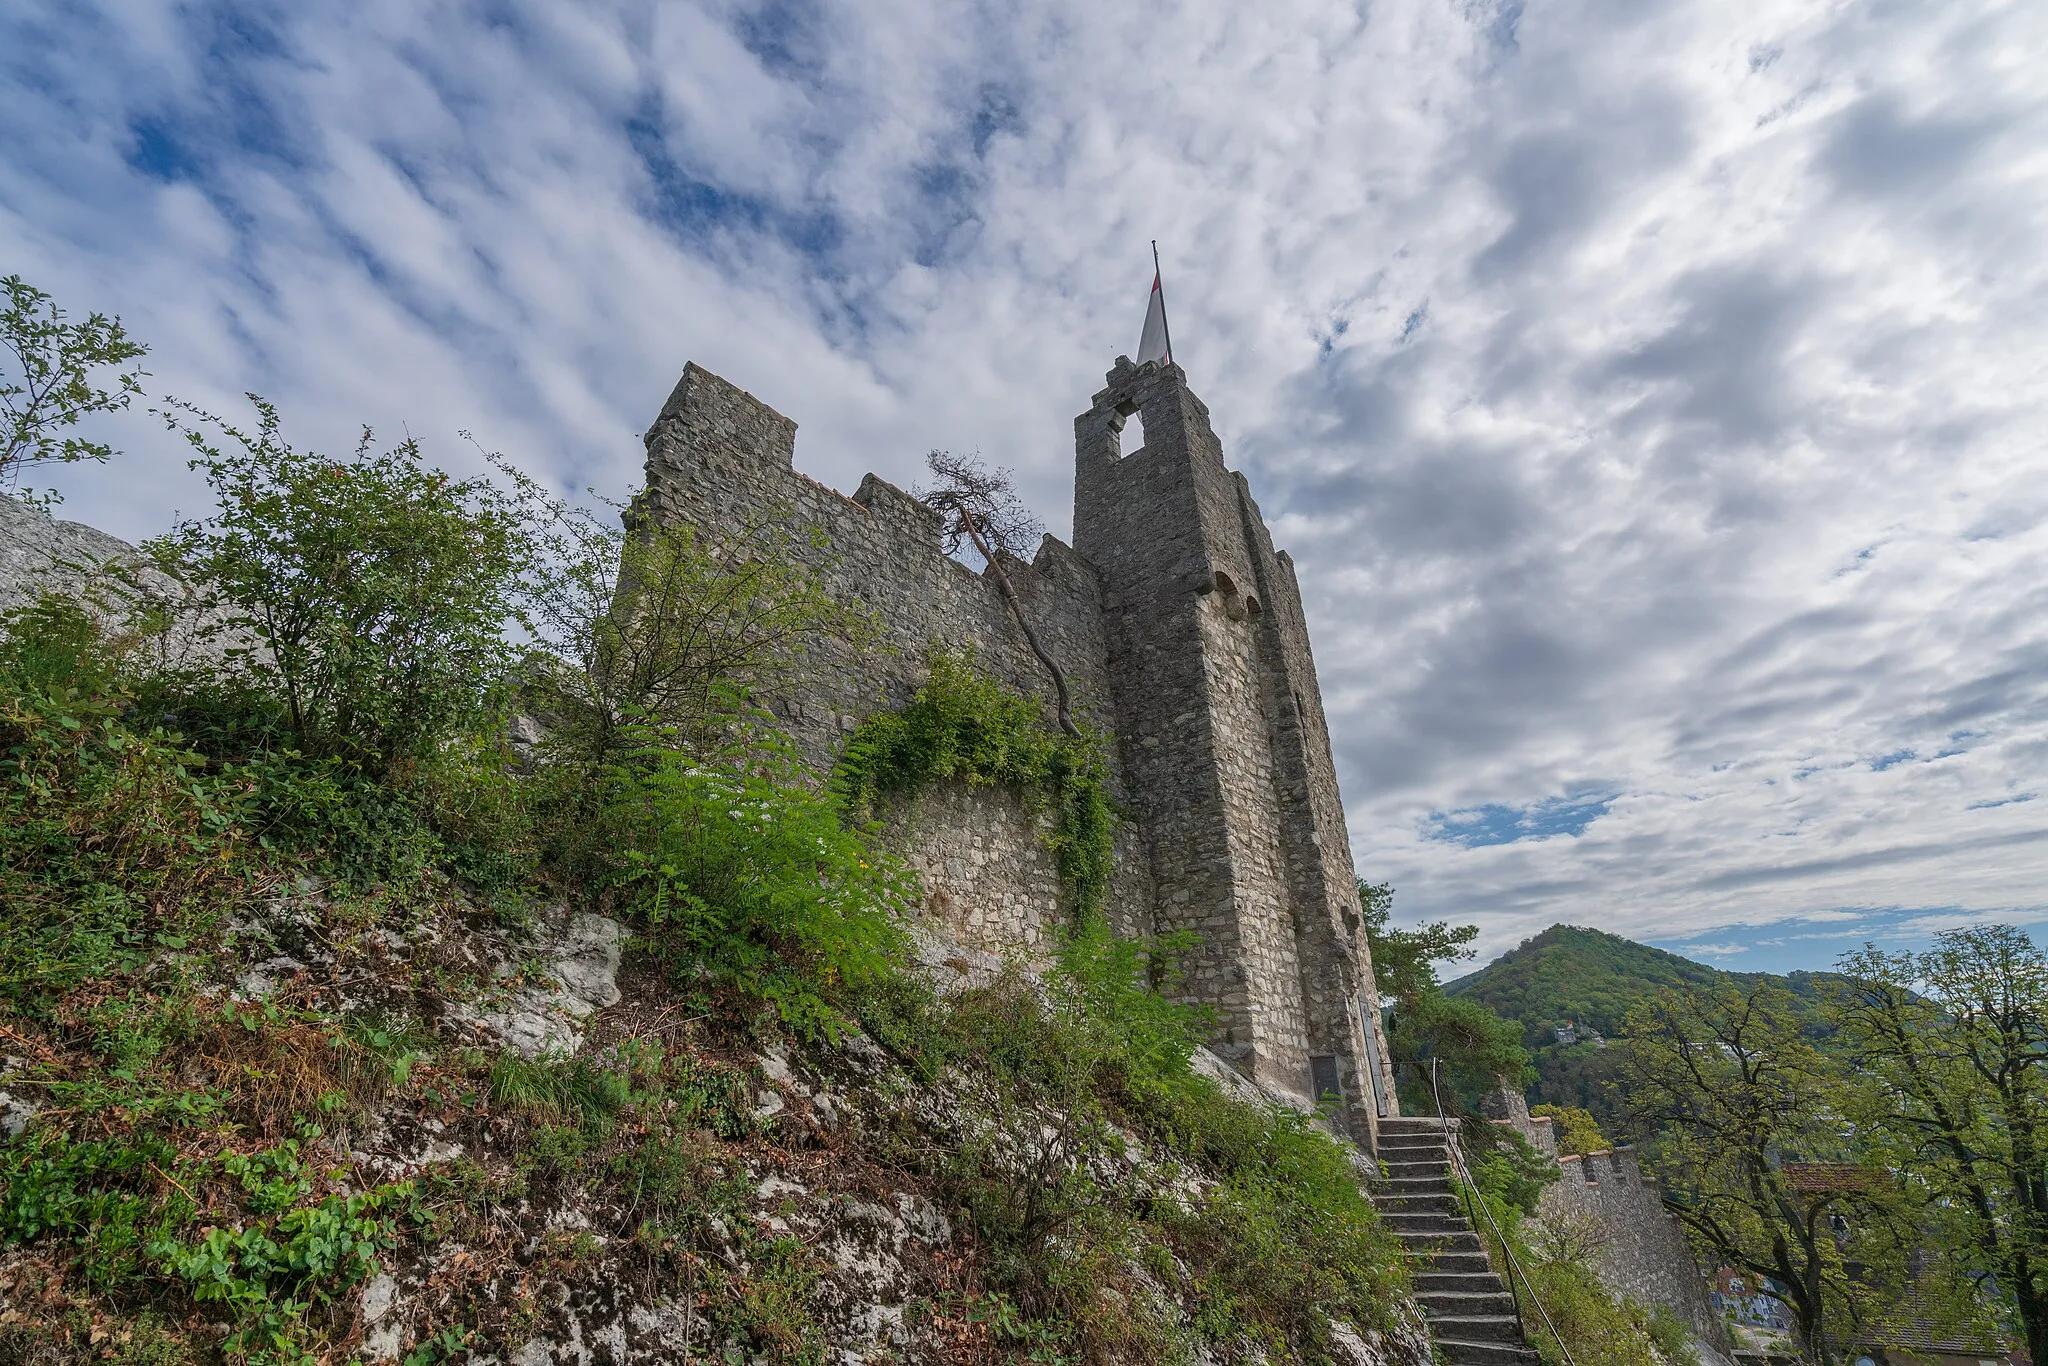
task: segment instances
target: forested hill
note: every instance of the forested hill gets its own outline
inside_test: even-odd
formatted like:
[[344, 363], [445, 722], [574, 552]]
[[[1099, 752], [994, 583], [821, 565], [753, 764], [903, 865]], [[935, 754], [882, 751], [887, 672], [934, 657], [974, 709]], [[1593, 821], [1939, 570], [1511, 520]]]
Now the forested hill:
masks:
[[1619, 1036], [1629, 1010], [1661, 988], [1747, 987], [1762, 977], [1808, 1001], [1815, 1001], [1820, 984], [1833, 975], [1802, 972], [1785, 975], [1726, 972], [1604, 931], [1556, 924], [1476, 972], [1446, 984], [1448, 995], [1468, 995], [1524, 1027], [1526, 1046], [1538, 1048], [1555, 1045], [1554, 1028], [1569, 1023], [1592, 1028], [1608, 1038]]

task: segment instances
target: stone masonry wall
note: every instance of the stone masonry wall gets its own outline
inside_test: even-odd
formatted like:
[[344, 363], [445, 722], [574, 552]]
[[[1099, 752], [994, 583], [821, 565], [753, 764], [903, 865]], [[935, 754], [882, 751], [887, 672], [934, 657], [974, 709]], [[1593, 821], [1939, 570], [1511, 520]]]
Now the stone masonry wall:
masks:
[[[850, 499], [794, 470], [795, 424], [760, 401], [690, 363], [647, 436], [646, 487], [631, 516], [692, 523], [714, 544], [745, 544], [766, 520], [782, 524], [834, 596], [863, 603], [879, 617], [882, 639], [862, 650], [838, 640], [822, 643], [801, 675], [764, 698], [817, 772], [828, 772], [848, 734], [871, 714], [905, 705], [928, 675], [926, 656], [931, 645], [972, 646], [981, 664], [1018, 691], [1051, 702], [1051, 685], [990, 580], [941, 552], [939, 518], [919, 500], [871, 474]], [[1025, 817], [1015, 795], [982, 790], [925, 794], [912, 808], [892, 813], [899, 850], [923, 875], [934, 919], [968, 915], [976, 939], [1029, 950], [1066, 911], [1042, 848], [1023, 836]], [[1045, 646], [1070, 676], [1078, 715], [1109, 727], [1099, 583], [1092, 568], [1063, 543], [1047, 536], [1033, 563], [1006, 566]], [[1133, 832], [1125, 832], [1110, 900], [1113, 924], [1124, 934], [1149, 933], [1151, 925], [1151, 881]]]
[[1044, 842], [1051, 816], [1032, 810], [1022, 794], [1004, 788], [970, 786], [961, 780], [946, 780], [885, 811], [886, 843], [919, 875], [927, 890], [927, 917], [949, 941], [1003, 957], [1015, 957], [1034, 970], [1046, 968], [1057, 917], [1064, 909], [1056, 861]]
[[[1596, 1270], [1603, 1284], [1614, 1294], [1646, 1306], [1663, 1306], [1679, 1316], [1702, 1342], [1725, 1354], [1728, 1350], [1727, 1332], [1709, 1297], [1707, 1284], [1684, 1232], [1664, 1208], [1659, 1187], [1642, 1173], [1633, 1146], [1620, 1146], [1613, 1151], [1559, 1158], [1563, 1176], [1540, 1195], [1539, 1217], [1585, 1219], [1598, 1237]], [[1545, 1116], [1527, 1120], [1522, 1130], [1539, 1149], [1557, 1157], [1553, 1123]]]

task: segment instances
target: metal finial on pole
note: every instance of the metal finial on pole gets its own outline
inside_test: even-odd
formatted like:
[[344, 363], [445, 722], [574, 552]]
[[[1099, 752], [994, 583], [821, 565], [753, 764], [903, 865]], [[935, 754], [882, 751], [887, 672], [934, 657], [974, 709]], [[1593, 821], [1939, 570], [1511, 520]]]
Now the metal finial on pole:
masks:
[[1169, 365], [1174, 363], [1172, 354], [1170, 324], [1168, 320], [1163, 285], [1163, 273], [1161, 269], [1156, 239], [1152, 239], [1151, 244], [1155, 260], [1155, 278], [1160, 292], [1161, 320], [1166, 349], [1166, 360]]

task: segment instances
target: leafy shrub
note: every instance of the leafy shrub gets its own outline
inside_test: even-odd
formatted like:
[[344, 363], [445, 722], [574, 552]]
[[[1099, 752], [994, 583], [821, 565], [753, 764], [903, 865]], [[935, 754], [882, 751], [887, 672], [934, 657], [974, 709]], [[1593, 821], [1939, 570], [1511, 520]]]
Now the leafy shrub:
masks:
[[1085, 732], [1079, 741], [1049, 726], [1038, 703], [1012, 691], [977, 666], [971, 654], [934, 650], [929, 657], [930, 678], [906, 708], [869, 718], [852, 735], [833, 776], [833, 786], [851, 814], [864, 820], [878, 797], [909, 795], [933, 781], [957, 777], [976, 784], [1013, 784], [1052, 808], [1054, 820], [1047, 840], [1080, 921], [1103, 911], [1114, 866], [1115, 811], [1108, 795], [1109, 766], [1103, 737]]
[[806, 559], [825, 552], [821, 532], [799, 533], [784, 509], [769, 509], [728, 535], [708, 542], [694, 526], [641, 519], [628, 531], [604, 523], [591, 513], [542, 496], [523, 476], [501, 464], [540, 511], [539, 556], [529, 594], [534, 625], [560, 659], [533, 661], [525, 688], [550, 723], [547, 747], [556, 757], [599, 771], [635, 745], [634, 727], [655, 727], [690, 742], [702, 742], [730, 710], [730, 699], [771, 683], [787, 689], [807, 676], [814, 644], [829, 636], [863, 647], [878, 631], [871, 612], [833, 598]]
[[133, 967], [158, 945], [177, 945], [231, 902], [245, 844], [239, 827], [248, 799], [246, 784], [205, 772], [205, 761], [162, 730], [137, 730], [126, 724], [119, 655], [84, 604], [47, 599], [7, 616], [0, 632], [0, 992], [20, 1008], [35, 1008], [69, 985]]
[[522, 571], [530, 561], [530, 512], [520, 498], [483, 479], [458, 481], [425, 465], [415, 442], [374, 453], [367, 430], [351, 461], [296, 450], [282, 439], [276, 409], [252, 395], [259, 423], [252, 433], [187, 407], [173, 406], [165, 419], [184, 435], [220, 505], [213, 518], [181, 525], [151, 545], [162, 566], [199, 592], [200, 633], [224, 652], [227, 674], [253, 684], [280, 707], [290, 747], [311, 757], [359, 760], [377, 773], [431, 753], [440, 742], [487, 717], [516, 657], [504, 633], [514, 616]]
[[14, 1244], [49, 1240], [77, 1249], [85, 1278], [97, 1288], [118, 1287], [145, 1272], [145, 1250], [180, 1230], [201, 1211], [199, 1205], [183, 1190], [163, 1180], [163, 1173], [191, 1175], [181, 1164], [176, 1146], [163, 1136], [145, 1134], [113, 1139], [80, 1140], [40, 1125], [0, 1149], [0, 1239]]
[[[1349, 1154], [1300, 1115], [1234, 1101], [1189, 1068], [1190, 1054], [1209, 1027], [1206, 1012], [1170, 1001], [1152, 987], [1155, 977], [1170, 982], [1178, 943], [1131, 944], [1087, 924], [1071, 932], [1041, 989], [1017, 974], [943, 1002], [901, 983], [869, 991], [860, 1000], [861, 1019], [871, 1034], [928, 1076], [955, 1066], [987, 1080], [985, 1142], [970, 1137], [941, 1175], [997, 1254], [996, 1291], [1047, 1359], [1166, 1359], [1183, 1353], [1170, 1313], [1157, 1301], [1161, 1286], [1195, 1307], [1196, 1329], [1211, 1344], [1258, 1342], [1276, 1359], [1314, 1360], [1325, 1352], [1330, 1318], [1378, 1326], [1402, 1281], [1402, 1256], [1362, 1193]], [[1128, 1132], [1148, 1139], [1215, 1179], [1206, 1193], [1191, 1200], [1159, 1199], [1099, 1178], [1100, 1171], [1126, 1157]]]
[[193, 1243], [162, 1239], [150, 1249], [167, 1272], [186, 1283], [195, 1301], [221, 1303], [234, 1317], [224, 1350], [292, 1366], [314, 1359], [302, 1344], [302, 1322], [310, 1309], [361, 1282], [378, 1268], [378, 1253], [396, 1243], [392, 1221], [378, 1217], [386, 1206], [412, 1196], [411, 1183], [398, 1183], [357, 1195], [331, 1195], [315, 1205], [294, 1208], [272, 1220], [237, 1228], [209, 1228]]
[[[11, 274], [0, 281], [6, 304], [0, 311], [0, 482], [11, 487], [21, 468], [44, 463], [104, 462], [114, 453], [106, 444], [71, 435], [57, 436], [90, 414], [125, 409], [139, 390], [144, 371], [132, 366], [113, 375], [111, 388], [94, 373], [138, 360], [148, 349], [128, 337], [119, 319], [93, 312], [84, 322], [69, 323], [49, 295]], [[58, 499], [25, 491], [28, 501], [47, 504]]]
[[735, 720], [737, 734], [712, 754], [697, 758], [650, 742], [613, 771], [605, 825], [624, 845], [624, 870], [618, 878], [627, 909], [672, 968], [686, 977], [697, 969], [773, 1004], [786, 1022], [807, 1034], [838, 1032], [841, 1017], [832, 994], [886, 976], [907, 951], [901, 923], [917, 900], [914, 879], [860, 831], [846, 828], [838, 803], [816, 790], [788, 742], [756, 718]]
[[1504, 1200], [1526, 1214], [1536, 1214], [1542, 1190], [1562, 1177], [1559, 1164], [1534, 1146], [1515, 1130], [1488, 1124], [1487, 1137], [1492, 1141], [1486, 1150], [1468, 1155], [1473, 1177], [1480, 1188]]

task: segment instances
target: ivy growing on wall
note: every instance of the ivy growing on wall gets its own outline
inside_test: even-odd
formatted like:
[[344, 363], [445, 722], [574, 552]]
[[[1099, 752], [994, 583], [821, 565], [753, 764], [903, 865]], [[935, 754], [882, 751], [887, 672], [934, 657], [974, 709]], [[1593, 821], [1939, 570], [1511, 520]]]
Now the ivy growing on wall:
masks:
[[1084, 727], [1078, 740], [1049, 725], [1038, 703], [1013, 691], [978, 666], [971, 651], [958, 653], [935, 649], [930, 656], [930, 679], [903, 710], [879, 714], [856, 729], [834, 772], [834, 787], [851, 812], [866, 819], [879, 796], [909, 796], [934, 781], [957, 777], [973, 784], [1008, 784], [1023, 789], [1038, 814], [1050, 810], [1054, 818], [1046, 839], [1079, 920], [1090, 921], [1103, 912], [1113, 869], [1116, 812], [1108, 794], [1108, 750], [1103, 736]]

